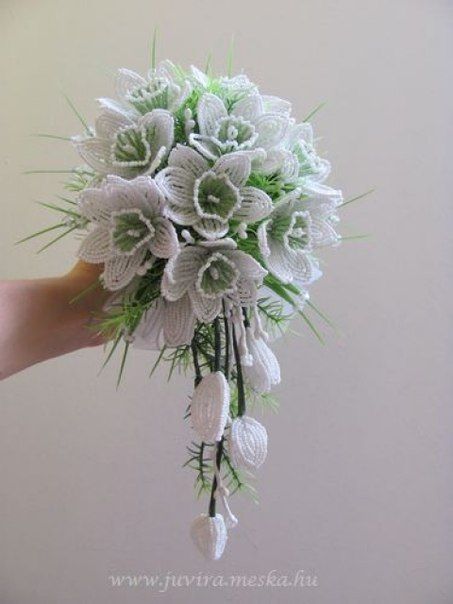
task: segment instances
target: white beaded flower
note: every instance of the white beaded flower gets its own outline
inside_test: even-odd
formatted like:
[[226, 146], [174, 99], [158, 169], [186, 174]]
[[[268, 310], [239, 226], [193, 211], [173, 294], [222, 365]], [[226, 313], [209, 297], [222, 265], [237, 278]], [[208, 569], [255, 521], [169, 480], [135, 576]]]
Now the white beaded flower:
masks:
[[252, 471], [260, 467], [264, 462], [267, 456], [267, 448], [268, 440], [267, 431], [261, 423], [251, 417], [243, 415], [235, 418], [231, 423], [228, 441], [228, 448], [232, 462], [235, 467], [242, 468]]
[[220, 441], [222, 437], [228, 417], [230, 400], [230, 389], [227, 380], [222, 372], [217, 371], [204, 376], [201, 381], [196, 387], [192, 399], [190, 409], [192, 427], [203, 442], [209, 443]]
[[131, 181], [127, 181], [115, 176], [108, 176], [102, 187], [85, 189], [80, 196], [78, 207], [81, 215], [92, 223], [94, 227], [84, 239], [78, 253], [80, 258], [91, 263], [106, 263], [102, 277], [105, 287], [110, 290], [117, 290], [126, 286], [136, 274], [150, 267], [156, 258], [169, 258], [177, 253], [179, 245], [175, 229], [164, 213], [164, 201], [160, 192], [153, 180], [149, 177], [138, 177]]
[[73, 139], [79, 154], [86, 163], [101, 174], [115, 174], [125, 178], [132, 178], [140, 174], [152, 174], [159, 166], [172, 147], [174, 138], [174, 118], [166, 109], [155, 109], [142, 116], [122, 108], [116, 104], [103, 105], [103, 111], [96, 121], [95, 136], [77, 137]]
[[228, 535], [226, 525], [223, 516], [218, 513], [212, 517], [206, 514], [202, 513], [193, 521], [190, 532], [193, 542], [205, 559], [210, 560], [218, 560], [222, 555], [224, 551]]
[[254, 391], [260, 394], [269, 392], [273, 386], [279, 384], [281, 379], [279, 363], [275, 355], [263, 338], [255, 336], [251, 327], [246, 327], [246, 340], [248, 352], [251, 357], [251, 363], [245, 364], [243, 369], [245, 377], [248, 383]]
[[251, 172], [251, 161], [248, 155], [239, 151], [222, 156], [211, 167], [208, 161], [198, 152], [187, 146], [177, 145], [168, 158], [168, 167], [160, 171], [156, 176], [156, 181], [168, 201], [168, 216], [179, 225], [190, 226], [200, 235], [209, 240], [221, 238], [228, 233], [232, 218], [238, 223], [252, 223], [264, 218], [272, 211], [273, 205], [271, 199], [264, 191], [246, 184]]
[[150, 350], [162, 350], [163, 346], [171, 348], [190, 344], [194, 333], [196, 318], [193, 312], [191, 303], [188, 294], [176, 301], [170, 302], [162, 298], [158, 298], [155, 302], [143, 315], [137, 327], [133, 333], [133, 343], [136, 348]]
[[267, 267], [272, 274], [284, 283], [291, 283], [294, 279], [303, 284], [309, 284], [316, 277], [316, 267], [315, 262], [310, 253], [312, 246], [312, 235], [311, 231], [312, 221], [310, 213], [306, 209], [302, 209], [296, 198], [297, 192], [285, 196], [276, 206], [270, 217], [263, 221], [258, 228], [258, 236], [259, 248]]
[[150, 69], [147, 79], [128, 69], [120, 69], [117, 76], [116, 85], [117, 96], [122, 103], [131, 106], [141, 114], [145, 114], [157, 108], [166, 109], [172, 112], [176, 111], [190, 94], [192, 87], [189, 80], [181, 76], [175, 65], [167, 60], [160, 63], [156, 69]]
[[227, 298], [237, 305], [247, 306], [256, 302], [257, 294], [257, 287], [261, 284], [266, 272], [260, 264], [249, 255], [235, 248], [235, 243], [231, 240], [222, 240], [210, 245], [208, 241], [203, 244], [183, 247], [178, 254], [167, 262], [162, 281], [162, 294], [167, 300], [174, 301], [187, 294], [191, 301], [194, 313], [200, 321], [208, 323], [214, 320], [220, 313], [222, 309], [222, 299]]
[[279, 174], [283, 182], [294, 183], [301, 187], [305, 182], [322, 183], [329, 176], [331, 168], [330, 162], [323, 158], [319, 157], [315, 149], [312, 126], [308, 123], [301, 123], [297, 124], [291, 124], [281, 145], [269, 150], [265, 159], [260, 165], [260, 170], [266, 174]]
[[[284, 140], [290, 124], [285, 100], [278, 105], [276, 97], [263, 97], [257, 93], [247, 94], [234, 103], [232, 109], [228, 110], [223, 100], [217, 95], [210, 93], [204, 93], [198, 102], [197, 113], [198, 132], [191, 133], [189, 137], [190, 144], [197, 148], [208, 159], [214, 160], [222, 154], [240, 150], [245, 151], [258, 148], [267, 151], [281, 144]], [[266, 99], [268, 104], [273, 111], [268, 111], [266, 105]]]
[[[244, 74], [243, 73], [231, 77], [223, 76], [215, 80], [215, 86], [218, 90], [218, 93], [220, 97], [230, 103], [236, 102], [246, 95], [255, 94], [259, 92], [257, 86]], [[190, 78], [195, 86], [204, 88], [208, 92], [213, 82], [212, 78], [206, 73], [202, 71], [192, 64], [190, 70]]]

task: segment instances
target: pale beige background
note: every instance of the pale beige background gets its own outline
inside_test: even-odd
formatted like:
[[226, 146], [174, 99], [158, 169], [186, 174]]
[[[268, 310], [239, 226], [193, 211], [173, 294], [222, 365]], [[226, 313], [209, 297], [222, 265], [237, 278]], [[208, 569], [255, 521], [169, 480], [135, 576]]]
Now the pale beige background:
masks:
[[188, 522], [206, 504], [193, 501], [191, 471], [181, 469], [190, 432], [182, 419], [191, 380], [180, 378], [167, 385], [162, 371], [150, 382], [146, 373], [154, 358], [142, 351], [132, 356], [122, 389], [114, 391], [115, 365], [98, 378], [102, 350], [83, 351], [34, 368], [0, 384], [0, 600], [2, 604], [78, 604], [145, 603], [158, 596], [150, 590], [114, 590], [108, 586], [109, 573], [265, 573], [274, 568], [287, 575], [300, 568], [318, 575], [320, 587], [310, 590], [227, 590], [179, 589], [159, 596], [169, 602], [302, 602], [326, 604], [439, 604], [453, 601], [451, 562], [453, 550], [452, 423], [452, 187], [452, 62], [453, 4], [444, 0], [294, 0], [162, 1], [0, 0], [0, 71], [1, 277], [56, 275], [69, 267], [76, 242], [65, 242], [46, 254], [35, 256], [36, 244], [14, 247], [15, 239], [48, 224], [51, 215], [31, 202], [59, 192], [59, 177], [21, 177], [22, 169], [72, 166], [76, 156], [64, 143], [32, 139], [28, 134], [41, 131], [73, 134], [79, 127], [59, 93], [65, 90], [89, 118], [95, 117], [94, 97], [112, 93], [112, 70], [121, 65], [144, 71], [147, 65], [148, 42], [156, 23], [161, 29], [160, 56], [203, 65], [208, 50], [215, 51], [215, 66], [222, 69], [231, 32], [236, 36], [236, 62], [268, 91], [293, 99], [296, 114], [302, 117], [321, 100], [329, 102], [314, 122], [334, 167], [332, 182], [349, 196], [377, 186], [375, 196], [343, 211], [343, 233], [373, 233], [369, 241], [349, 242], [326, 255], [326, 277], [313, 290], [314, 299], [340, 325], [342, 335], [327, 333], [327, 345], [322, 348], [300, 324], [303, 338], [289, 337], [276, 346], [283, 368], [280, 414], [264, 418], [270, 434], [270, 456], [258, 479], [260, 507], [241, 497], [232, 502], [242, 524], [232, 536], [225, 557], [217, 564], [204, 564], [193, 549], [187, 534]]

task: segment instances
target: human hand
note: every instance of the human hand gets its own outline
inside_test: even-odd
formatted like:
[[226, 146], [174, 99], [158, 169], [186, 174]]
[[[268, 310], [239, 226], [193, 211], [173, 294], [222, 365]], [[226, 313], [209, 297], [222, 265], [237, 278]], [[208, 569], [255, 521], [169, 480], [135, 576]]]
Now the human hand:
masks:
[[[104, 338], [95, 330], [96, 316], [101, 314], [103, 305], [109, 295], [96, 281], [103, 269], [103, 265], [94, 265], [79, 261], [70, 272], [61, 277], [31, 280], [0, 281], [0, 379], [3, 379], [36, 363], [74, 351], [81, 348], [98, 345], [104, 342]], [[77, 295], [90, 288], [84, 295], [77, 299]]]

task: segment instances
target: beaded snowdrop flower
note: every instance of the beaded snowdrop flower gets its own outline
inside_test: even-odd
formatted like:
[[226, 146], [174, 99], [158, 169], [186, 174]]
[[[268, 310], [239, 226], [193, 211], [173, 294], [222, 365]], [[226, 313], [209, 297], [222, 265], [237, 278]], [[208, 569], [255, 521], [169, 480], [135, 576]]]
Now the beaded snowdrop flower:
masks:
[[138, 324], [133, 333], [133, 338], [134, 346], [138, 348], [152, 350], [160, 350], [165, 347], [177, 347], [191, 344], [194, 332], [196, 320], [189, 297], [186, 295], [173, 302], [160, 298], [153, 303], [149, 309], [144, 312]]
[[248, 352], [250, 355], [250, 362], [244, 365], [244, 373], [247, 381], [254, 391], [262, 394], [270, 391], [272, 387], [280, 383], [280, 366], [276, 357], [262, 335], [256, 335], [251, 327], [246, 327], [246, 341]]
[[236, 245], [232, 239], [219, 240], [215, 245], [204, 244], [183, 247], [177, 255], [170, 259], [167, 263], [162, 280], [162, 294], [168, 301], [175, 301], [188, 294], [195, 314], [198, 320], [205, 323], [212, 322], [222, 311], [222, 301], [226, 298], [237, 305], [248, 306], [257, 300], [257, 289], [266, 274], [266, 270], [251, 256], [240, 250], [236, 249]]
[[244, 224], [258, 221], [269, 214], [273, 207], [272, 200], [266, 192], [246, 184], [251, 172], [251, 161], [248, 155], [240, 152], [230, 153], [221, 157], [211, 166], [201, 154], [187, 146], [178, 145], [171, 153], [168, 159], [168, 167], [160, 171], [156, 176], [156, 181], [168, 201], [168, 215], [176, 223], [183, 226], [191, 226], [199, 235], [209, 240], [221, 238], [228, 234], [231, 219]]
[[252, 471], [258, 469], [264, 462], [267, 456], [267, 449], [268, 441], [267, 432], [263, 425], [253, 418], [248, 416], [243, 415], [234, 419], [230, 428], [230, 433], [228, 443], [232, 464], [238, 468], [244, 468]]
[[90, 167], [102, 174], [116, 174], [125, 178], [131, 178], [139, 174], [153, 174], [172, 147], [174, 123], [171, 113], [163, 109], [155, 109], [142, 116], [136, 116], [132, 113], [117, 106], [108, 106], [103, 108], [101, 115], [97, 118], [94, 136], [75, 137], [74, 142], [80, 155]]
[[172, 112], [178, 110], [192, 90], [191, 82], [186, 78], [182, 77], [176, 66], [168, 60], [160, 63], [156, 68], [149, 71], [147, 78], [144, 78], [138, 74], [128, 69], [120, 69], [117, 76], [116, 85], [117, 98], [124, 104], [132, 106], [136, 111], [143, 115], [157, 108], [166, 109]]
[[178, 240], [174, 226], [164, 215], [163, 199], [154, 181], [148, 177], [138, 177], [131, 181], [125, 181], [119, 177], [109, 176], [101, 188], [88, 188], [81, 195], [78, 206], [81, 215], [95, 226], [83, 241], [78, 253], [80, 258], [91, 263], [104, 263], [103, 281], [106, 289], [117, 290], [125, 287], [142, 268], [149, 269], [157, 258], [169, 258], [178, 252]]
[[267, 151], [283, 142], [290, 124], [288, 116], [288, 104], [284, 101], [272, 97], [268, 97], [272, 112], [266, 110], [266, 102], [260, 94], [256, 93], [245, 96], [233, 104], [233, 108], [229, 111], [220, 97], [210, 93], [204, 93], [200, 99], [197, 107], [198, 133], [192, 133], [189, 138], [190, 143], [209, 159], [214, 160], [221, 154], [240, 150], [245, 151], [257, 148]]
[[113, 343], [107, 361], [122, 341], [125, 345], [118, 380], [123, 372], [129, 347], [159, 351], [154, 367], [167, 360], [171, 375], [174, 370], [193, 371], [193, 390], [183, 413], [190, 425], [191, 435], [186, 466], [195, 469], [197, 494], [207, 494], [208, 508], [191, 523], [190, 534], [197, 549], [207, 560], [219, 560], [238, 520], [230, 509], [229, 496], [247, 486], [250, 475], [263, 465], [267, 455], [268, 437], [266, 428], [250, 414], [250, 403], [257, 407], [272, 404], [271, 389], [281, 381], [280, 364], [270, 345], [271, 338], [284, 332], [291, 319], [299, 314], [318, 337], [313, 318], [324, 317], [309, 299], [309, 285], [321, 276], [318, 255], [322, 247], [337, 245], [341, 239], [337, 231], [342, 193], [324, 183], [330, 173], [330, 163], [318, 155], [311, 125], [295, 121], [290, 102], [264, 92], [243, 73], [220, 77], [193, 67], [187, 70], [168, 61], [154, 63], [145, 77], [125, 68], [118, 71], [113, 98], [99, 98], [101, 110], [93, 129], [81, 118], [86, 134], [71, 138], [84, 164], [71, 170], [62, 205], [43, 204], [58, 211], [65, 219], [43, 232], [63, 229], [55, 241], [74, 231], [82, 238], [78, 256], [87, 262], [104, 265], [99, 284], [111, 293], [96, 328]]
[[295, 279], [304, 284], [309, 284], [315, 276], [316, 267], [310, 254], [312, 245], [311, 224], [311, 217], [309, 212], [300, 208], [294, 194], [289, 194], [286, 198], [282, 199], [276, 206], [270, 217], [263, 221], [258, 228], [258, 234], [259, 248], [265, 263], [270, 272], [284, 283], [290, 283]]

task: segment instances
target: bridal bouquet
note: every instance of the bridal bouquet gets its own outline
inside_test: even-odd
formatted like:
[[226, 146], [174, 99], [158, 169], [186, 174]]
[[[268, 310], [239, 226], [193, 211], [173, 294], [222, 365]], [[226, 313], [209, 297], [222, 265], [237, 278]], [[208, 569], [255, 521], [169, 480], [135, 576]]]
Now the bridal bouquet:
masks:
[[207, 559], [221, 558], [229, 532], [237, 523], [227, 499], [234, 491], [250, 487], [246, 481], [266, 460], [268, 440], [266, 429], [251, 413], [257, 402], [273, 404], [269, 390], [280, 381], [280, 366], [268, 343], [284, 330], [293, 315], [301, 315], [313, 330], [305, 305], [318, 312], [309, 299], [308, 287], [322, 275], [317, 250], [340, 243], [336, 228], [342, 193], [324, 184], [330, 172], [330, 163], [316, 154], [311, 124], [292, 118], [290, 102], [261, 92], [245, 75], [217, 77], [193, 67], [187, 71], [165, 60], [143, 77], [127, 69], [118, 70], [115, 98], [99, 98], [100, 111], [93, 129], [84, 123], [86, 132], [71, 139], [84, 164], [71, 172], [67, 187], [73, 194], [52, 208], [63, 213], [65, 219], [51, 228], [64, 229], [58, 238], [75, 230], [83, 238], [77, 255], [86, 262], [102, 265], [101, 285], [112, 293], [98, 327], [112, 340], [112, 352], [122, 341], [125, 346], [121, 369], [129, 346], [159, 351], [158, 361], [167, 360], [173, 368], [193, 371], [194, 387], [186, 413], [194, 434], [187, 465], [197, 470], [196, 488], [208, 496], [207, 509], [192, 522], [191, 535], [198, 548]]

